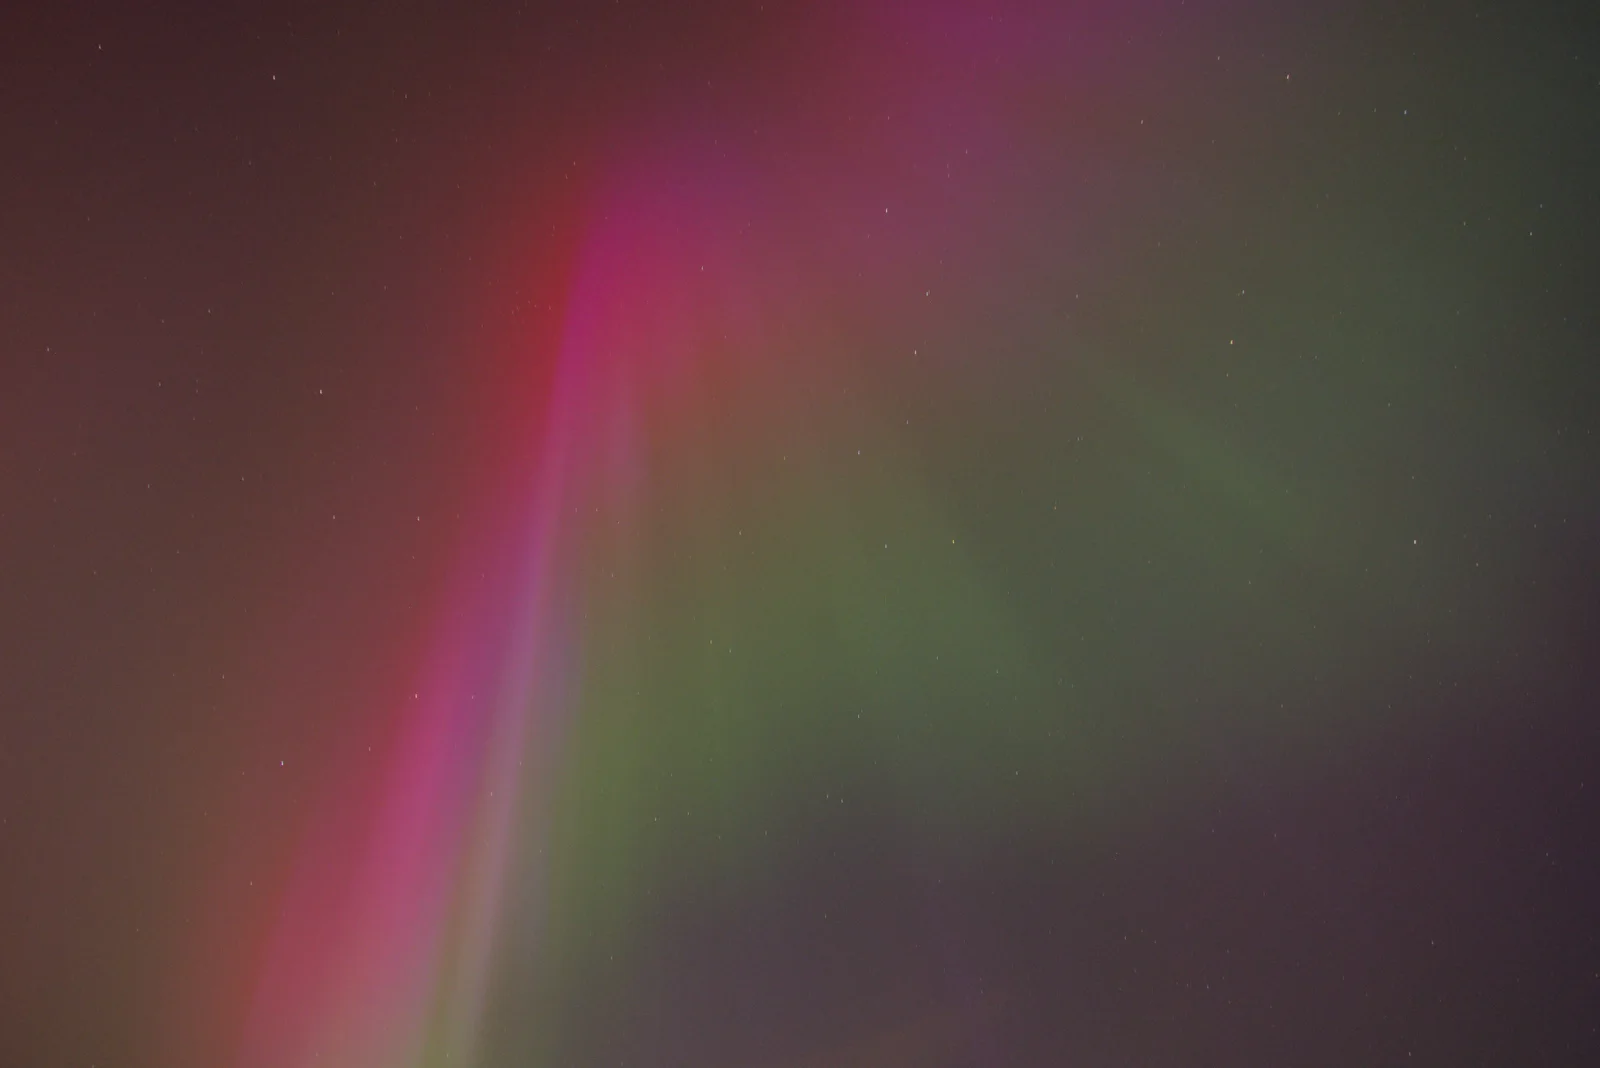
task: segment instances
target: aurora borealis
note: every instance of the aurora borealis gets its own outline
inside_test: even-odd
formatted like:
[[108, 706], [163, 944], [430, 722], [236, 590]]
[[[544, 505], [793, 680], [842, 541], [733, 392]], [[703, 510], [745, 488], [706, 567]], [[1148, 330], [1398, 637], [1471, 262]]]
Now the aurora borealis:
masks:
[[5, 16], [0, 75], [0, 1064], [271, 1068], [574, 1065], [748, 1066], [1586, 1064], [1600, 1057], [1600, 869], [1596, 387], [1600, 22], [1581, 4], [867, 2], [52, 8]]

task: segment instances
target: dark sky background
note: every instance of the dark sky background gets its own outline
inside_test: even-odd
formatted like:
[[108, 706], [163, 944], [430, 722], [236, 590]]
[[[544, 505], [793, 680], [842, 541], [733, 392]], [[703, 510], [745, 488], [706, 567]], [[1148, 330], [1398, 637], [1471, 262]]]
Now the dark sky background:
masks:
[[1575, 1065], [1600, 1063], [1600, 322], [1600, 17], [1584, 3], [712, 3], [14, 5], [0, 16], [0, 1065]]

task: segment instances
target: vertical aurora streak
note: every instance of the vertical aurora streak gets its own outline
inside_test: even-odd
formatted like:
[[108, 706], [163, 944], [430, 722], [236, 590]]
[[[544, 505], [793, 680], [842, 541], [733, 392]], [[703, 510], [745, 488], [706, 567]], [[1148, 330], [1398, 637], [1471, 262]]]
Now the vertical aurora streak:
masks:
[[0, 1062], [160, 1068], [446, 1068], [1596, 1063], [1596, 749], [1596, 326], [1600, 81], [1576, 5], [987, 0], [310, 6], [294, 12], [40, 13], [36, 32], [0, 37], [0, 333], [31, 369], [0, 392], [0, 572]]
[[[914, 299], [904, 261], [929, 252], [929, 238], [886, 218], [879, 234], [830, 226], [829, 215], [874, 198], [871, 182], [840, 196], [851, 175], [799, 137], [794, 159], [758, 158], [731, 165], [717, 138], [682, 132], [658, 139], [591, 199], [589, 233], [580, 247], [529, 483], [506, 491], [528, 502], [488, 539], [488, 553], [468, 553], [460, 585], [397, 741], [375, 807], [344, 799], [357, 813], [314, 835], [293, 878], [247, 1033], [242, 1066], [473, 1064], [513, 869], [521, 864], [522, 915], [544, 899], [547, 809], [570, 720], [586, 702], [575, 677], [601, 681], [618, 664], [595, 668], [591, 621], [612, 616], [643, 591], [608, 595], [600, 570], [642, 566], [640, 536], [664, 497], [688, 494], [689, 508], [718, 508], [717, 469], [724, 453], [767, 445], [762, 420], [826, 419], [854, 379], [827, 350], [841, 341], [824, 308], [832, 287], [858, 288], [851, 302], [871, 300], [885, 284]], [[936, 84], [913, 86], [911, 120], [941, 125], [937, 140], [981, 143], [999, 133], [979, 96]], [[850, 511], [803, 426], [792, 459], [813, 497], [801, 510]], [[907, 23], [895, 17], [872, 27], [886, 37], [910, 29], [951, 46], [970, 25], [929, 8]], [[868, 568], [849, 529], [824, 530], [850, 571]], [[750, 405], [727, 436], [705, 434], [730, 404]], [[847, 628], [858, 592], [840, 588], [830, 609]], [[972, 198], [934, 189], [946, 212], [974, 215]], [[892, 466], [877, 475], [893, 493], [903, 493], [911, 473]], [[489, 572], [515, 577], [498, 597], [480, 580]], [[846, 638], [849, 655], [872, 657], [871, 641]], [[897, 203], [914, 212], [928, 187]], [[881, 78], [887, 57], [880, 51], [870, 64]]]
[[[1204, 271], [1144, 297], [1118, 295], [1132, 277], [1169, 271], [1170, 248], [1222, 240], [1230, 223], [1196, 216], [1222, 160], [1187, 173], [1153, 165], [1138, 137], [1149, 104], [1102, 67], [1102, 50], [1168, 14], [969, 9], [955, 4], [836, 12], [797, 84], [768, 84], [716, 113], [664, 110], [617, 139], [589, 190], [527, 475], [510, 484], [486, 553], [471, 552], [375, 808], [339, 840], [309, 845], [273, 948], [241, 1064], [383, 1067], [555, 1061], [620, 956], [628, 961], [654, 920], [710, 895], [728, 906], [783, 894], [773, 833], [794, 837], [795, 808], [818, 801], [901, 830], [900, 850], [960, 860], [1007, 827], [1093, 834], [1150, 819], [1138, 783], [1195, 774], [1195, 748], [1221, 730], [1300, 751], [1368, 729], [1357, 686], [1349, 710], [1278, 720], [1266, 710], [1351, 657], [1378, 680], [1437, 642], [1467, 657], [1485, 638], [1439, 625], [1435, 591], [1363, 636], [1348, 621], [1383, 617], [1394, 593], [1345, 551], [1368, 533], [1339, 520], [1372, 486], [1307, 479], [1230, 418], [1224, 391], [1273, 336], [1189, 307], [1208, 301]], [[935, 889], [921, 906], [941, 1008], [871, 1010], [851, 1056], [907, 1063], [949, 1046], [995, 1064], [999, 1013]], [[1251, 265], [1246, 235], [1227, 297], [1272, 300], [1282, 280]], [[1308, 590], [1312, 613], [1262, 629], [1252, 598], [1281, 599]], [[1012, 481], [1041, 447], [1059, 458], [1056, 472]], [[1297, 351], [1280, 388], [1305, 389], [1315, 366]], [[1248, 712], [1229, 711], [1241, 672], [1257, 680]], [[1009, 545], [986, 534], [989, 509], [1011, 515]], [[1006, 561], [1054, 574], [1055, 600]], [[1181, 45], [1155, 34], [1142, 61], [1154, 65]], [[1195, 345], [1214, 381], [1184, 383]], [[1188, 138], [1180, 100], [1163, 136]], [[1433, 567], [1463, 565], [1448, 545], [1433, 550]], [[1319, 299], [1313, 290], [1276, 294], [1280, 306]], [[750, 1041], [724, 1050], [730, 1064], [757, 1054]], [[1323, 628], [1343, 634], [1330, 659]]]

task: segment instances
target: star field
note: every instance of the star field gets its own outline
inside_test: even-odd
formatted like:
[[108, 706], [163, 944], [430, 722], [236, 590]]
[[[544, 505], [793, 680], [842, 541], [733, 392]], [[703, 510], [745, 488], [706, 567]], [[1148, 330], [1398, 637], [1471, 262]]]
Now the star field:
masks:
[[868, 2], [624, 3], [39, 6], [0, 17], [0, 1064], [157, 1066], [1587, 1064], [1600, 1058], [1596, 440], [1600, 25], [1586, 4]]

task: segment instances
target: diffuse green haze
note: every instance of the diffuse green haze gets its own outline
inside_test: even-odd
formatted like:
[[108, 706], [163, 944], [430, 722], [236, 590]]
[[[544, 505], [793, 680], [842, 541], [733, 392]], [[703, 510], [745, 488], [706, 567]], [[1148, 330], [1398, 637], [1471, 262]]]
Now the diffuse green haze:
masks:
[[1447, 259], [1402, 254], [1379, 238], [1340, 241], [1313, 222], [1278, 246], [1200, 221], [1145, 255], [1124, 255], [1119, 275], [1018, 312], [997, 344], [981, 284], [947, 318], [937, 361], [924, 355], [884, 363], [862, 339], [895, 331], [850, 320], [841, 331], [782, 332], [703, 346], [691, 398], [642, 409], [649, 460], [638, 498], [595, 513], [588, 542], [582, 686], [553, 842], [552, 968], [567, 974], [628, 958], [634, 940], [676, 909], [778, 894], [818, 808], [828, 804], [895, 835], [904, 850], [959, 854], [1010, 834], [1109, 834], [1151, 818], [1184, 794], [1179, 784], [1240, 753], [1308, 765], [1362, 749], [1373, 736], [1437, 726], [1426, 716], [1406, 725], [1380, 699], [1426, 664], [1469, 663], [1524, 637], [1504, 575], [1484, 575], [1473, 540], [1444, 535], [1473, 505], [1440, 489], [1453, 457], [1434, 448], [1469, 433], [1488, 382], [1461, 361], [1479, 320], [1457, 314], [1468, 272]]

